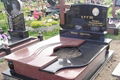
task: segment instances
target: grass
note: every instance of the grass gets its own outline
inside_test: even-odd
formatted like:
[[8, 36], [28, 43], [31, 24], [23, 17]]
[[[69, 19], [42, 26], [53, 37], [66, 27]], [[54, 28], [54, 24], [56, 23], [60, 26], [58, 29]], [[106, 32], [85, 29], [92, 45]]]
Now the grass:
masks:
[[49, 32], [43, 32], [44, 39], [47, 39], [58, 34], [59, 34], [59, 28], [58, 28], [54, 30]]
[[119, 35], [115, 35], [109, 34], [106, 35], [107, 38], [110, 38], [114, 40], [120, 40], [120, 33], [119, 31]]
[[[0, 2], [0, 9], [1, 11], [4, 7], [2, 2]], [[2, 0], [0, 0], [0, 1], [1, 1]]]
[[29, 31], [29, 36], [36, 37], [38, 36], [38, 32], [35, 32]]
[[4, 62], [4, 59], [0, 59], [0, 63]]
[[32, 20], [28, 20], [30, 21], [25, 21], [26, 26], [30, 27], [32, 22], [34, 21]]
[[112, 17], [112, 8], [111, 6], [108, 10], [108, 17]]
[[2, 13], [0, 13], [0, 28], [1, 28], [6, 32], [7, 32], [8, 26], [8, 22], [6, 18], [8, 17], [4, 14]]
[[[43, 34], [43, 38], [46, 39], [47, 39], [56, 35], [59, 34], [59, 30], [60, 28], [59, 27], [53, 30], [54, 31], [45, 32], [41, 33]], [[39, 35], [38, 32], [30, 32], [29, 30], [29, 35], [35, 37], [37, 37]]]

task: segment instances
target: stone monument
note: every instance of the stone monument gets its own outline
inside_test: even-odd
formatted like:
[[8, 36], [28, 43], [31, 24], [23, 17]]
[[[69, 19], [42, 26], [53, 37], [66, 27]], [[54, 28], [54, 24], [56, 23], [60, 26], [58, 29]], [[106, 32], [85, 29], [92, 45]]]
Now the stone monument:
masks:
[[21, 1], [19, 0], [3, 0], [4, 5], [7, 13], [9, 26], [9, 31], [8, 31], [10, 35], [11, 39], [15, 41], [16, 40], [20, 40], [28, 37], [29, 35], [28, 36], [28, 31], [26, 31], [25, 26], [24, 15], [21, 10]]
[[[6, 77], [8, 77], [12, 79], [14, 78], [26, 80], [94, 80], [95, 76], [97, 75], [104, 65], [112, 56], [112, 52], [109, 51], [109, 45], [111, 41], [111, 39], [106, 39], [104, 36], [104, 31], [106, 31], [106, 21], [107, 15], [106, 17], [107, 11], [107, 7], [98, 5], [88, 4], [79, 4], [75, 5], [71, 5], [69, 10], [60, 17], [64, 17], [64, 23], [65, 24], [61, 23], [61, 28], [60, 35], [51, 38], [37, 43], [19, 50], [5, 57], [9, 64], [9, 69], [5, 72], [2, 74]], [[64, 11], [64, 8], [60, 7], [61, 9], [60, 10]], [[61, 2], [64, 0], [60, 0]]]
[[[30, 44], [35, 42], [38, 41], [36, 38], [30, 38], [28, 34], [28, 32], [25, 27], [25, 24], [24, 15], [21, 10], [21, 1], [19, 0], [2, 0], [2, 1], [4, 4], [5, 8], [8, 18], [9, 29], [8, 32], [10, 36], [9, 37], [7, 47], [5, 47], [4, 48], [4, 44], [1, 48], [0, 46], [0, 54], [4, 55], [9, 54], [12, 52], [13, 52], [19, 49], [27, 46], [30, 45]], [[0, 35], [4, 35], [2, 34], [0, 34]], [[6, 53], [1, 53], [4, 52]], [[2, 39], [1, 41], [3, 41]], [[5, 45], [6, 46], [6, 43]]]

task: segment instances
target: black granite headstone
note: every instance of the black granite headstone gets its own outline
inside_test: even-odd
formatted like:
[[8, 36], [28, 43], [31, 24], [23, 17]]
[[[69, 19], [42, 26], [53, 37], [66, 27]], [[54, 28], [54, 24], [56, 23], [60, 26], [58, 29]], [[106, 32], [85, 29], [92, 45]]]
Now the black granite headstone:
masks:
[[4, 5], [7, 13], [8, 15], [9, 29], [9, 33], [11, 37], [11, 39], [16, 39], [17, 37], [17, 40], [26, 38], [30, 35], [28, 35], [28, 31], [26, 31], [25, 26], [24, 14], [21, 12], [21, 7], [20, 0], [3, 0]]
[[107, 11], [107, 7], [97, 5], [85, 4], [80, 4], [78, 5], [72, 5], [69, 11], [66, 12], [65, 17], [65, 26], [63, 26], [63, 29], [73, 29], [80, 30], [80, 29], [88, 31], [98, 31], [96, 32], [100, 31], [98, 32], [105, 31], [106, 29], [106, 23]]
[[77, 4], [75, 5], [71, 5], [70, 9], [65, 13], [65, 24], [60, 26], [62, 27], [62, 29], [60, 33], [61, 35], [62, 36], [71, 37], [78, 38], [91, 39], [98, 40], [96, 39], [100, 40], [104, 40], [104, 30], [105, 32], [107, 28], [106, 24], [107, 26], [106, 22], [107, 24], [107, 12], [108, 8], [104, 6], [92, 4]]

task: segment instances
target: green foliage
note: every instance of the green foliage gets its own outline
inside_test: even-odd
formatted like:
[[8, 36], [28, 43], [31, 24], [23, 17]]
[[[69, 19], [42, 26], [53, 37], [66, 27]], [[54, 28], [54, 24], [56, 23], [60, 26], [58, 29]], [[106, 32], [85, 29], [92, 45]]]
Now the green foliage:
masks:
[[54, 25], [59, 24], [59, 21], [51, 21], [51, 24]]
[[1, 28], [6, 32], [8, 28], [8, 24], [7, 21], [8, 23], [7, 18], [6, 14], [0, 13], [0, 28]]
[[26, 26], [30, 27], [32, 22], [34, 21], [31, 20], [26, 20], [25, 22]]
[[52, 26], [52, 24], [50, 23], [45, 23], [44, 26]]
[[111, 6], [108, 10], [108, 17], [112, 17], [112, 8]]
[[43, 27], [55, 25], [60, 23], [57, 21], [50, 21], [50, 22], [43, 20], [45, 21], [32, 21], [31, 23], [31, 27], [34, 28]]
[[3, 63], [4, 61], [4, 59], [0, 59], [0, 63]]
[[52, 30], [54, 31], [44, 32], [43, 31], [43, 35], [44, 39], [47, 39], [58, 34], [59, 34], [59, 32], [60, 28], [58, 27], [59, 28]]
[[45, 22], [43, 21], [33, 21], [31, 24], [32, 28], [37, 28], [43, 26], [44, 26]]
[[2, 12], [4, 8], [4, 6], [2, 2], [0, 2], [0, 28], [2, 28], [6, 33], [8, 28], [7, 18], [6, 14]]
[[[41, 33], [43, 34], [43, 38], [46, 39], [47, 39], [56, 35], [59, 34], [60, 27], [58, 27], [52, 31], [46, 32]], [[29, 30], [29, 35], [35, 37], [39, 36], [38, 35], [38, 32], [30, 32]]]
[[110, 38], [114, 40], [120, 40], [120, 32], [119, 35], [115, 35], [109, 34], [106, 35], [107, 38]]
[[4, 9], [3, 3], [1, 1], [0, 4], [0, 10]]
[[38, 32], [29, 31], [29, 36], [37, 37], [38, 36]]

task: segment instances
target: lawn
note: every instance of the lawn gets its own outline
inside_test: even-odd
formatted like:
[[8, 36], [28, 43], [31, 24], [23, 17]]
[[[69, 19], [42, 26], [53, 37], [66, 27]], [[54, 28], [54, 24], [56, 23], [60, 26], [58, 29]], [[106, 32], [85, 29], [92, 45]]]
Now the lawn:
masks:
[[114, 40], [120, 40], [120, 33], [119, 31], [119, 35], [115, 35], [109, 34], [106, 35], [107, 38], [110, 38]]
[[[59, 32], [60, 27], [58, 27], [52, 31], [47, 32], [43, 32], [42, 34], [44, 39], [47, 39], [60, 33]], [[29, 31], [29, 35], [35, 37], [37, 37], [38, 36], [38, 32], [33, 32]]]
[[0, 13], [0, 28], [2, 28], [6, 33], [8, 28], [8, 23], [6, 15], [2, 13]]

